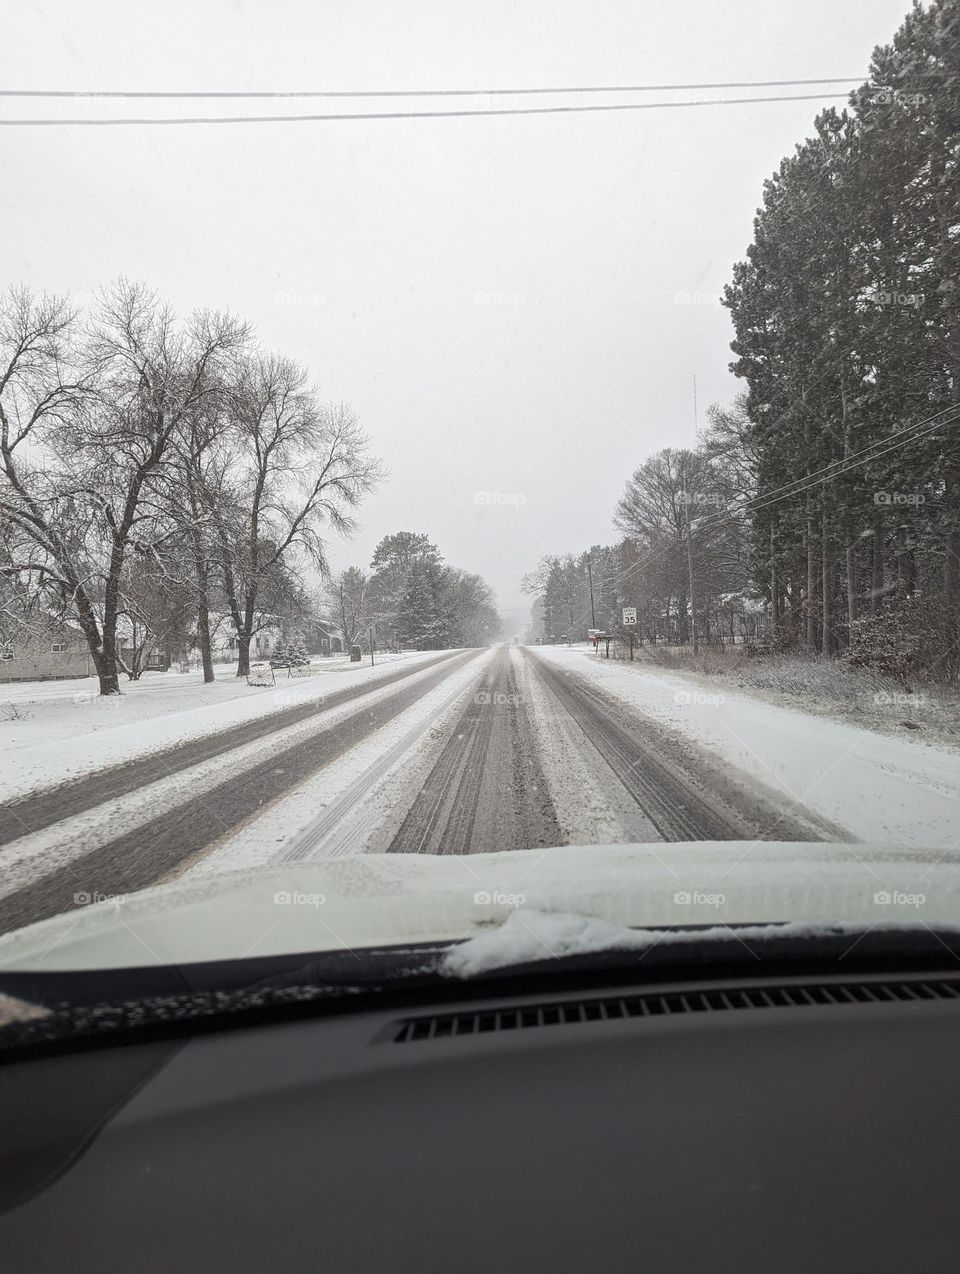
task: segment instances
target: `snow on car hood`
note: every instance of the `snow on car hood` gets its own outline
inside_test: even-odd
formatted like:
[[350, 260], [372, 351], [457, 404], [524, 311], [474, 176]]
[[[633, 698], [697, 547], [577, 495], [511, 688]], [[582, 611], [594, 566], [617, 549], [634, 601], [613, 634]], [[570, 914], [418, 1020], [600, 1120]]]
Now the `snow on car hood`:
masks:
[[0, 970], [65, 970], [143, 966], [468, 939], [492, 930], [517, 911], [572, 914], [627, 927], [705, 926], [795, 921], [830, 924], [955, 926], [960, 920], [960, 852], [852, 844], [741, 842], [726, 841], [564, 847], [469, 855], [367, 854], [183, 880], [74, 910], [0, 937]]

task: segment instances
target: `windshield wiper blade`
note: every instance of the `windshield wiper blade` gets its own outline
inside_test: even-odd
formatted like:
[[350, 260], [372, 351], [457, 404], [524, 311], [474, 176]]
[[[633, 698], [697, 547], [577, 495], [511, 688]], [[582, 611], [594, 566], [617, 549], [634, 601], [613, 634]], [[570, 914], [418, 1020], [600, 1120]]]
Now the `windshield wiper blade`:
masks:
[[640, 985], [669, 976], [683, 980], [737, 976], [852, 974], [859, 972], [930, 971], [960, 963], [960, 929], [933, 929], [923, 925], [878, 927], [773, 923], [764, 925], [712, 926], [618, 931], [615, 943], [588, 950], [513, 949], [509, 962], [472, 964], [467, 974], [451, 971], [474, 954], [481, 939], [228, 961], [207, 964], [80, 972], [0, 974], [0, 991], [48, 1011], [0, 1028], [0, 1055], [4, 1060], [47, 1049], [182, 1035], [323, 1014], [449, 1002], [451, 996], [487, 997], [491, 994], [534, 994], [579, 986]]
[[0, 1050], [46, 1041], [166, 1029], [213, 1019], [331, 1005], [441, 982], [437, 964], [447, 945], [419, 944], [292, 956], [279, 956], [184, 965], [81, 971], [0, 973], [0, 993], [32, 1007], [34, 1013], [11, 1015], [6, 1023], [0, 1022]]

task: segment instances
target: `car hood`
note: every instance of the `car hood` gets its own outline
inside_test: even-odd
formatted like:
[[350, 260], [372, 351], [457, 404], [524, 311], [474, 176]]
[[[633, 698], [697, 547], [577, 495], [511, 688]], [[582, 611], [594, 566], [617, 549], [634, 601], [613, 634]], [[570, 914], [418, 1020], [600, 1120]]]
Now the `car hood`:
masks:
[[687, 927], [795, 921], [848, 925], [955, 927], [960, 919], [960, 852], [852, 844], [723, 841], [559, 847], [467, 855], [367, 854], [215, 875], [194, 874], [128, 896], [81, 907], [0, 937], [0, 970], [58, 971], [161, 965], [468, 939], [503, 923], [517, 909], [576, 914], [631, 927]]

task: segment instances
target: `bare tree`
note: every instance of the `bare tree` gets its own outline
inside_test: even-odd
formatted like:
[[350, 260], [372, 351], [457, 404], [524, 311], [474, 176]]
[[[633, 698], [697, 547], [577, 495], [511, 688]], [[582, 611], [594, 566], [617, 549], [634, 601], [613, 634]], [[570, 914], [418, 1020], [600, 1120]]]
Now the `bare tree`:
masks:
[[104, 695], [119, 693], [117, 631], [123, 567], [131, 548], [151, 543], [160, 511], [156, 486], [170, 458], [172, 440], [183, 419], [213, 389], [221, 359], [247, 341], [246, 329], [228, 316], [197, 313], [183, 329], [147, 288], [122, 280], [102, 294], [90, 328], [80, 332], [75, 315], [60, 298], [35, 299], [26, 291], [11, 292], [0, 313], [0, 453], [2, 457], [0, 508], [20, 537], [8, 570], [54, 592], [74, 612], [87, 641]]
[[77, 316], [63, 298], [45, 296], [37, 301], [27, 289], [11, 289], [0, 303], [0, 455], [2, 459], [0, 506], [4, 522], [4, 575], [11, 585], [22, 584], [36, 594], [47, 594], [62, 610], [73, 605], [88, 641], [99, 636], [91, 584], [76, 550], [75, 505], [66, 476], [56, 465], [52, 437], [78, 419], [93, 390], [94, 376], [79, 367], [73, 344], [77, 329]]
[[[702, 451], [665, 449], [648, 458], [632, 475], [616, 508], [615, 524], [633, 542], [638, 556], [630, 571], [632, 588], [664, 612], [669, 631], [671, 608], [675, 607], [679, 637], [684, 642], [693, 634], [691, 618], [709, 635], [709, 616], [722, 592], [744, 587], [748, 577], [742, 517], [736, 504], [736, 486], [718, 459], [712, 459]], [[697, 602], [697, 615], [691, 615], [694, 595]]]
[[185, 542], [188, 567], [183, 573], [192, 583], [196, 622], [196, 639], [200, 652], [204, 683], [215, 681], [210, 617], [211, 599], [221, 561], [218, 512], [229, 507], [231, 496], [228, 477], [233, 457], [231, 445], [221, 445], [229, 430], [229, 419], [223, 403], [230, 391], [229, 378], [225, 378], [223, 387], [184, 418], [177, 442], [175, 463], [168, 480], [166, 497], [171, 519], [179, 529]]
[[358, 567], [349, 567], [330, 578], [326, 586], [325, 595], [335, 623], [339, 627], [347, 650], [357, 643], [366, 625], [366, 595], [368, 576]]
[[272, 585], [281, 579], [288, 560], [304, 559], [324, 575], [328, 568], [322, 530], [347, 535], [355, 526], [350, 512], [378, 483], [382, 474], [380, 464], [369, 456], [367, 439], [349, 407], [323, 405], [308, 384], [305, 371], [287, 358], [262, 354], [245, 360], [230, 400], [231, 427], [228, 444], [234, 451], [229, 497], [211, 509], [216, 522], [220, 548], [223, 585], [238, 641], [238, 676], [248, 673], [250, 643], [258, 624], [263, 624]]
[[165, 652], [169, 658], [185, 656], [195, 599], [195, 584], [190, 571], [181, 569], [182, 562], [189, 562], [189, 554], [185, 552], [185, 544], [174, 539], [162, 546], [154, 545], [139, 548], [125, 563], [121, 578], [118, 611], [123, 624], [122, 631], [130, 646], [129, 657], [122, 657], [118, 650], [117, 661], [130, 680], [138, 680], [147, 666], [149, 657], [155, 652]]

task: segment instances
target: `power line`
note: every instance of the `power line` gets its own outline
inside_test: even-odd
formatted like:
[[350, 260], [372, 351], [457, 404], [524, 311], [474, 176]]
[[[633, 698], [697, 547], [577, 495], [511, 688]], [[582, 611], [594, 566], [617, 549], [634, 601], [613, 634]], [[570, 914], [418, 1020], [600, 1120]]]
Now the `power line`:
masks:
[[874, 451], [864, 459], [849, 465], [842, 461], [838, 463], [845, 465], [823, 478], [815, 477], [803, 486], [764, 502], [741, 506], [738, 512], [754, 512], [806, 491], [871, 462], [911, 442], [932, 434], [942, 427], [960, 422], [960, 413], [950, 420], [939, 421], [926, 429], [911, 432], [910, 436], [897, 443], [878, 451]]
[[[767, 497], [776, 495], [780, 492], [786, 492], [788, 496], [799, 493], [794, 489], [800, 484], [817, 485], [824, 481], [830, 481], [835, 474], [830, 470], [847, 471], [841, 468], [859, 456], [865, 456], [864, 465], [876, 456], [896, 447], [888, 447], [885, 451], [877, 453], [876, 448], [883, 446], [897, 438], [903, 438], [905, 442], [896, 444], [901, 445], [915, 437], [924, 436], [918, 432], [941, 417], [956, 410], [956, 405], [951, 405], [929, 417], [908, 426], [872, 443], [867, 446], [829, 463], [821, 468], [756, 497], [742, 506], [738, 511], [749, 511], [752, 504], [759, 500], [767, 501]], [[940, 424], [954, 423], [953, 421], [941, 422]], [[801, 486], [799, 490], [805, 490], [807, 486]]]
[[[949, 420], [939, 419], [948, 413], [958, 411], [955, 404], [927, 418], [874, 443], [869, 446], [831, 463], [823, 468], [745, 503], [733, 511], [738, 512], [755, 512], [760, 509], [802, 493], [811, 488], [822, 485], [836, 477], [861, 467], [905, 445], [935, 432], [940, 428], [960, 421], [960, 413]], [[714, 519], [707, 519], [701, 526], [708, 525]], [[902, 440], [888, 445], [895, 437]], [[851, 465], [857, 457], [865, 457]], [[724, 515], [716, 514], [715, 519]]]
[[112, 118], [0, 118], [0, 127], [86, 126], [93, 127], [300, 123], [369, 120], [540, 115], [628, 111], [786, 102], [813, 101], [846, 98], [846, 93], [791, 95], [673, 101], [534, 107], [441, 110], [250, 116], [136, 117]]
[[0, 97], [14, 98], [161, 99], [209, 99], [398, 98], [551, 95], [649, 92], [654, 91], [693, 91], [806, 86], [818, 84], [853, 84], [862, 80], [862, 76], [756, 81], [598, 86], [518, 87], [471, 89], [400, 89], [347, 91], [343, 90], [182, 90], [139, 90], [135, 91], [97, 90], [0, 89]]
[[[877, 452], [876, 448], [891, 439], [881, 439], [868, 448], [834, 464], [845, 464], [855, 456], [870, 452], [864, 459], [828, 474], [826, 472], [831, 466], [798, 480], [807, 484], [792, 490], [787, 490], [783, 487], [774, 489], [774, 499], [758, 497], [732, 510], [726, 510], [704, 520], [697, 529], [702, 531], [714, 522], [722, 521], [732, 511], [737, 513], [752, 512], [800, 494], [810, 488], [818, 486], [840, 475], [870, 462], [917, 439], [933, 433], [940, 428], [960, 422], [960, 411], [955, 404], [891, 436], [896, 437], [909, 434], [900, 441]], [[663, 557], [674, 546], [668, 546], [659, 550], [651, 550], [647, 555], [636, 562], [618, 578], [618, 584]], [[938, 419], [951, 411], [959, 412], [951, 420]], [[785, 491], [785, 494], [776, 495], [776, 491]]]

